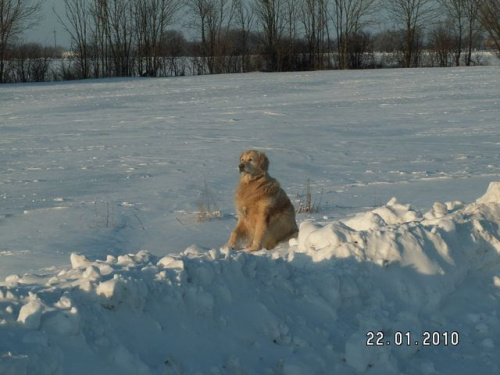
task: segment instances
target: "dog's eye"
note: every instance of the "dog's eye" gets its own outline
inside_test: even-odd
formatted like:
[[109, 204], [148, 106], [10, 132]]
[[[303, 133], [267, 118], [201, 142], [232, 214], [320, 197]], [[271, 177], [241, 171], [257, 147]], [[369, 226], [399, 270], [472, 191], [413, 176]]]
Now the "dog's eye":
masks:
[[252, 162], [253, 160], [253, 158], [249, 158], [249, 161]]

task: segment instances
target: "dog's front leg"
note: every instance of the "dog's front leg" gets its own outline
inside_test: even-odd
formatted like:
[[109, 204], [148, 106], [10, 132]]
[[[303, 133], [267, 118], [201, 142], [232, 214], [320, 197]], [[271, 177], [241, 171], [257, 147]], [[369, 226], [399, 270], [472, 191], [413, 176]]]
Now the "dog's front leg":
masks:
[[255, 229], [254, 234], [251, 245], [245, 250], [248, 251], [257, 251], [261, 249], [262, 247], [262, 243], [265, 233], [267, 226], [267, 217], [266, 212], [262, 214], [257, 216], [257, 219], [255, 225]]
[[243, 221], [239, 219], [235, 228], [230, 235], [229, 239], [225, 247], [234, 248], [235, 248], [237, 243], [242, 237], [246, 236], [246, 227]]

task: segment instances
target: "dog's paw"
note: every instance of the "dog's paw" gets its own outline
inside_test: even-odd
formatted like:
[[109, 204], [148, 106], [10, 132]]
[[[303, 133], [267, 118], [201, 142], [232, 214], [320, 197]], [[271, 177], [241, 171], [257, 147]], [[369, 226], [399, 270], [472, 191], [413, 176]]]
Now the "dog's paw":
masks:
[[244, 251], [247, 252], [256, 252], [262, 250], [262, 248], [253, 246], [252, 246], [245, 248]]

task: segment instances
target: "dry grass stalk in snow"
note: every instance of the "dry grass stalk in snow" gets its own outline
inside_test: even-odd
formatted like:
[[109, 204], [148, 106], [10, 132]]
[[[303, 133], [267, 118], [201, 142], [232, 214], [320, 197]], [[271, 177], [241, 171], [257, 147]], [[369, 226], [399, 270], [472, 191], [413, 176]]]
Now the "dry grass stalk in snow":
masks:
[[307, 179], [306, 186], [306, 192], [298, 196], [299, 199], [296, 210], [297, 213], [316, 213], [320, 211], [321, 202], [322, 198], [323, 192], [321, 191], [319, 198], [313, 201], [312, 197], [310, 179]]
[[207, 182], [206, 178], [204, 178], [204, 185], [199, 198], [198, 203], [198, 211], [196, 217], [197, 222], [203, 222], [210, 219], [219, 218], [222, 216], [220, 208], [218, 203], [214, 195]]

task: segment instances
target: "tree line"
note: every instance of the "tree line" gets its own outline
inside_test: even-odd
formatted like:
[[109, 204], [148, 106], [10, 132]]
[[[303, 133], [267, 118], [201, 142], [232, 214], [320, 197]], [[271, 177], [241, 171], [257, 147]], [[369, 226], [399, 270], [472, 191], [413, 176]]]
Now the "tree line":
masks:
[[[59, 79], [73, 79], [130, 76], [166, 76], [192, 74], [210, 74], [261, 71], [271, 72], [328, 69], [354, 69], [365, 68], [470, 65], [478, 63], [473, 51], [482, 48], [492, 48], [500, 56], [500, 0], [198, 0], [64, 0], [64, 12], [56, 15], [71, 38], [71, 51], [56, 67], [52, 63], [59, 49], [19, 43], [22, 31], [35, 25], [39, 18], [40, 8], [43, 0], [0, 0], [0, 82]], [[193, 38], [189, 42], [179, 28], [188, 29]]]

